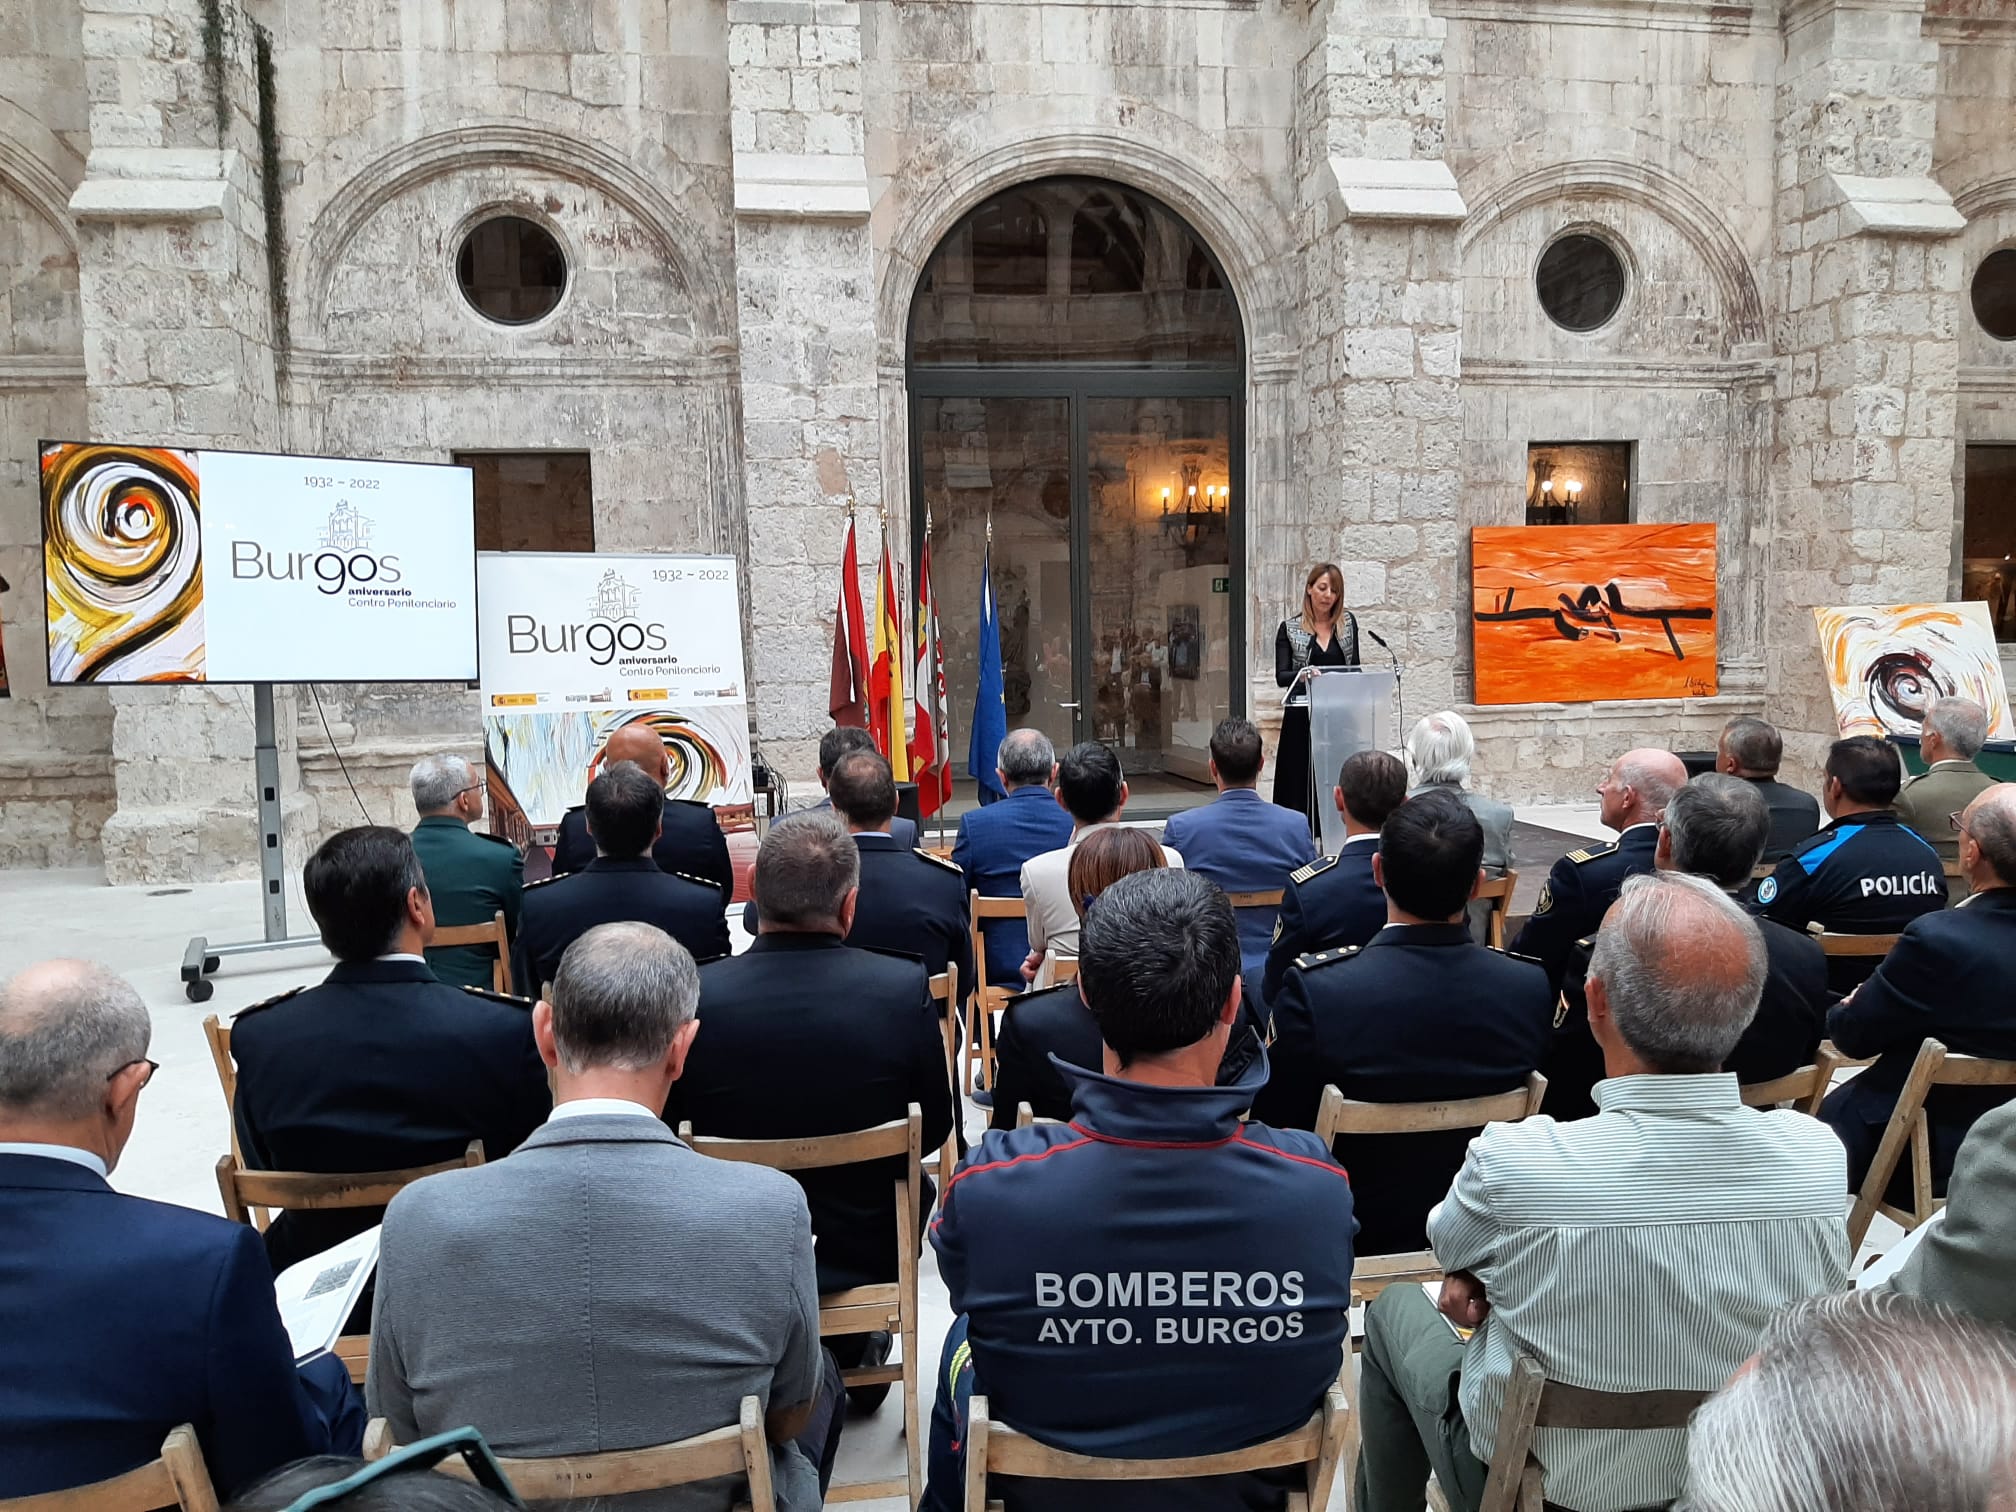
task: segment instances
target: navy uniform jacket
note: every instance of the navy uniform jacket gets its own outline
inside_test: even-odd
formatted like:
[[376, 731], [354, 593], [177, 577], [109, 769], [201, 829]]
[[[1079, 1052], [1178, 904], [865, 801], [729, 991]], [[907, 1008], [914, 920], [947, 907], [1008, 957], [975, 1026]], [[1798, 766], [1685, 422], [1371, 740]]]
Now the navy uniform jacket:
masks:
[[1291, 874], [1266, 962], [1261, 992], [1270, 1001], [1279, 991], [1284, 975], [1299, 956], [1367, 943], [1387, 922], [1387, 898], [1372, 877], [1372, 860], [1378, 849], [1376, 834], [1346, 840], [1338, 856], [1312, 862]]
[[[1850, 1151], [1850, 1186], [1860, 1182], [1923, 1039], [1936, 1038], [1954, 1053], [2016, 1060], [2016, 891], [2005, 887], [1975, 893], [1960, 906], [1923, 915], [1906, 926], [1899, 941], [1859, 990], [1828, 1013], [1827, 1034], [1846, 1055], [1879, 1059], [1829, 1096], [1821, 1116], [1841, 1133]], [[1927, 1099], [1935, 1180], [1944, 1181], [1961, 1140], [1980, 1114], [2011, 1099], [2010, 1088], [1934, 1088]]]
[[1576, 940], [1595, 933], [1608, 907], [1615, 902], [1627, 877], [1653, 870], [1658, 831], [1655, 823], [1643, 823], [1624, 830], [1615, 842], [1575, 850], [1554, 863], [1531, 916], [1511, 943], [1511, 952], [1540, 962], [1546, 971], [1550, 992], [1559, 990]]
[[37, 1495], [109, 1478], [157, 1458], [169, 1429], [192, 1423], [218, 1491], [226, 1500], [259, 1476], [301, 1456], [329, 1452], [328, 1433], [305, 1398], [275, 1303], [272, 1275], [255, 1229], [190, 1209], [119, 1194], [96, 1172], [63, 1159], [0, 1153], [0, 1499]]
[[1761, 860], [1766, 863], [1776, 863], [1791, 853], [1820, 829], [1821, 815], [1818, 801], [1812, 794], [1772, 779], [1746, 778], [1765, 800], [1770, 822], [1766, 845]]
[[544, 984], [552, 982], [566, 948], [588, 930], [604, 923], [639, 922], [654, 925], [673, 937], [699, 962], [727, 955], [732, 947], [720, 890], [703, 879], [666, 873], [649, 856], [621, 860], [600, 856], [583, 870], [533, 883], [526, 888], [523, 918], [513, 952], [513, 985], [536, 1000]]
[[[1268, 802], [1254, 788], [1228, 788], [1207, 804], [1175, 814], [1166, 822], [1163, 843], [1183, 856], [1185, 867], [1201, 875], [1227, 893], [1286, 889], [1290, 874], [1318, 858], [1305, 813]], [[1274, 910], [1245, 907], [1237, 915], [1242, 951], [1242, 971], [1262, 966], [1277, 922]]]
[[[516, 938], [520, 919], [523, 858], [506, 837], [476, 832], [459, 819], [443, 815], [423, 816], [410, 837], [424, 872], [437, 924], [450, 927], [488, 924], [501, 909], [511, 938]], [[496, 950], [488, 945], [429, 948], [425, 956], [438, 977], [453, 985], [491, 987]]]
[[[1232, 1450], [1274, 1437], [1306, 1421], [1338, 1376], [1346, 1334], [1354, 1227], [1351, 1183], [1311, 1134], [1239, 1121], [1267, 1073], [1264, 1058], [1230, 1088], [1154, 1087], [1072, 1069], [1074, 1121], [988, 1134], [954, 1175], [931, 1233], [954, 1312], [967, 1316], [975, 1383], [996, 1418], [1049, 1445], [1093, 1456], [1164, 1457]], [[1039, 1504], [1047, 1512], [1178, 1512], [1281, 1506], [1284, 1480], [1244, 1477], [1227, 1482], [1047, 1484]], [[1011, 1512], [1032, 1504], [997, 1479]]]
[[[329, 1173], [384, 1171], [460, 1159], [472, 1138], [483, 1141], [486, 1161], [504, 1158], [544, 1121], [552, 1107], [546, 1071], [533, 1042], [529, 1000], [442, 983], [419, 961], [338, 962], [322, 985], [294, 991], [244, 1010], [232, 1023], [231, 1049], [239, 1071], [234, 1115], [245, 1160], [256, 1169]], [[379, 1223], [382, 1209], [278, 1214], [265, 1236], [275, 1271]]]
[[922, 958], [929, 976], [943, 972], [949, 963], [957, 966], [962, 995], [974, 980], [968, 897], [963, 876], [955, 865], [921, 850], [902, 847], [891, 834], [858, 833], [853, 836], [860, 853], [860, 882], [853, 922], [846, 940], [853, 946]]
[[[1314, 1128], [1324, 1086], [1334, 1083], [1348, 1099], [1379, 1102], [1451, 1101], [1515, 1090], [1542, 1063], [1552, 1021], [1552, 998], [1539, 966], [1473, 943], [1466, 923], [1387, 925], [1367, 945], [1302, 958], [1287, 974], [1273, 1009], [1272, 1077], [1255, 1102], [1254, 1116], [1277, 1127]], [[1366, 1255], [1423, 1249], [1426, 1214], [1448, 1191], [1474, 1130], [1431, 1134], [1344, 1136], [1338, 1154], [1351, 1174], [1362, 1228], [1357, 1248]]]
[[[994, 803], [970, 811], [962, 816], [951, 860], [961, 868], [966, 887], [986, 897], [1020, 897], [1020, 867], [1032, 857], [1067, 845], [1075, 823], [1045, 784], [1025, 784]], [[1029, 950], [1025, 923], [1015, 919], [982, 921], [989, 984], [1020, 988], [1019, 969]]]
[[[855, 948], [832, 934], [761, 934], [744, 954], [709, 963], [700, 972], [699, 1031], [664, 1113], [670, 1125], [689, 1119], [697, 1135], [774, 1139], [850, 1132], [905, 1117], [909, 1102], [921, 1105], [924, 1151], [942, 1145], [953, 1124], [952, 1090], [941, 1031], [919, 962]], [[809, 1200], [821, 1292], [896, 1280], [896, 1223], [891, 1184], [901, 1169], [901, 1161], [795, 1173]], [[928, 1212], [934, 1188], [927, 1178], [922, 1195]]]
[[[1753, 911], [1800, 932], [1815, 924], [1832, 933], [1895, 934], [1920, 915], [1943, 910], [1948, 900], [1943, 865], [1933, 848], [1887, 809], [1852, 814], [1832, 822], [1799, 846], [1755, 887]], [[1871, 973], [1874, 959], [1841, 957], [1830, 960], [1830, 981], [1836, 992], [1848, 992]]]
[[[701, 802], [667, 799], [664, 806], [661, 833], [653, 848], [652, 858], [662, 870], [713, 882], [721, 889], [724, 908], [734, 892], [734, 875], [725, 836], [711, 808]], [[597, 856], [596, 845], [588, 830], [585, 805], [576, 805], [563, 816], [552, 861], [552, 870], [555, 875], [585, 869]]]

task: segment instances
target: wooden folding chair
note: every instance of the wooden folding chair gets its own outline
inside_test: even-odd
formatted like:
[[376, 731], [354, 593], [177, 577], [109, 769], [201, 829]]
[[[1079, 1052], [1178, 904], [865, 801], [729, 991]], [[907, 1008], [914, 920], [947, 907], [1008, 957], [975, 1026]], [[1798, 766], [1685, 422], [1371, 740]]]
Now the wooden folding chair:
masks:
[[1752, 867], [1750, 880], [1757, 881], [1774, 874], [1777, 862], [1763, 862]]
[[[1929, 1122], [1924, 1105], [1928, 1093], [1933, 1086], [2016, 1087], [2016, 1061], [1980, 1058], [1950, 1053], [1942, 1042], [1928, 1038], [1923, 1042], [1898, 1097], [1876, 1153], [1849, 1216], [1848, 1231], [1851, 1253], [1859, 1250], [1876, 1213], [1881, 1213], [1909, 1230], [1921, 1225], [1946, 1204], [1933, 1193]], [[1913, 1206], [1908, 1210], [1886, 1201], [1887, 1187], [1908, 1147], [1911, 1160]]]
[[1080, 964], [1078, 958], [1074, 956], [1067, 958], [1054, 958], [1049, 961], [1049, 985], [1054, 986], [1076, 983], [1079, 974]]
[[1713, 1393], [1705, 1390], [1659, 1390], [1625, 1393], [1602, 1392], [1548, 1380], [1538, 1362], [1523, 1354], [1516, 1357], [1507, 1384], [1493, 1455], [1478, 1512], [1544, 1512], [1544, 1469], [1531, 1453], [1535, 1430], [1545, 1428], [1610, 1432], [1685, 1429], [1695, 1409]]
[[987, 1499], [987, 1476], [992, 1473], [1050, 1480], [1111, 1482], [1186, 1479], [1276, 1469], [1302, 1468], [1304, 1489], [1287, 1494], [1287, 1512], [1324, 1512], [1341, 1456], [1349, 1415], [1344, 1391], [1335, 1385], [1327, 1391], [1322, 1405], [1303, 1425], [1276, 1438], [1240, 1450], [1168, 1459], [1125, 1459], [1088, 1456], [1048, 1447], [990, 1418], [988, 1398], [979, 1394], [970, 1399], [965, 1444], [965, 1507], [971, 1512], [1001, 1512], [1003, 1502]]
[[889, 1331], [901, 1337], [900, 1362], [842, 1370], [843, 1383], [849, 1387], [901, 1382], [908, 1469], [905, 1477], [830, 1486], [825, 1497], [829, 1504], [907, 1495], [913, 1508], [920, 1502], [923, 1488], [918, 1345], [918, 1223], [921, 1200], [921, 1108], [912, 1102], [904, 1119], [853, 1132], [825, 1136], [767, 1140], [720, 1138], [695, 1134], [689, 1121], [680, 1123], [678, 1136], [698, 1152], [716, 1158], [763, 1165], [786, 1172], [837, 1167], [896, 1157], [905, 1158], [905, 1173], [895, 1184], [898, 1281], [821, 1295], [819, 1328], [821, 1338]]
[[1026, 902], [1021, 896], [989, 898], [972, 889], [969, 893], [970, 934], [977, 975], [971, 995], [972, 1007], [967, 1035], [962, 1086], [968, 1093], [976, 1088], [974, 1072], [978, 1068], [978, 1087], [992, 1087], [994, 1074], [993, 1017], [1020, 988], [991, 986], [987, 979], [983, 920], [1013, 919], [1027, 920]]
[[[231, 1153], [242, 1161], [242, 1153], [235, 1121], [236, 1067], [230, 1049], [231, 1027], [213, 1013], [204, 1018], [202, 1027], [225, 1101], [227, 1116], [227, 1131]], [[269, 1216], [263, 1208], [253, 1212], [252, 1222], [262, 1231], [268, 1226]]]
[[428, 948], [490, 944], [495, 946], [496, 956], [492, 972], [493, 990], [507, 994], [513, 991], [509, 961], [510, 949], [509, 937], [504, 913], [500, 910], [485, 924], [458, 926], [437, 926]]
[[[393, 1171], [333, 1174], [247, 1170], [235, 1154], [220, 1157], [215, 1169], [226, 1218], [250, 1224], [249, 1208], [304, 1211], [329, 1211], [386, 1206], [400, 1190], [425, 1176], [484, 1164], [484, 1149], [481, 1140], [471, 1140], [462, 1159]], [[368, 1364], [369, 1334], [340, 1336], [334, 1352], [345, 1361], [353, 1380], [362, 1385]]]
[[1795, 1104], [1800, 1111], [1816, 1115], [1820, 1101], [1824, 1099], [1831, 1077], [1831, 1067], [1825, 1067], [1817, 1061], [1772, 1080], [1740, 1085], [1739, 1092], [1744, 1106], [1769, 1108], [1788, 1103]]
[[1285, 892], [1283, 888], [1228, 893], [1227, 897], [1236, 914], [1246, 910], [1270, 910], [1267, 927], [1270, 931], [1274, 928]]
[[171, 1430], [165, 1438], [160, 1457], [123, 1474], [75, 1488], [0, 1501], [0, 1512], [149, 1512], [174, 1505], [184, 1512], [218, 1512], [218, 1500], [192, 1425], [183, 1424]]
[[1049, 1118], [1038, 1118], [1034, 1115], [1032, 1105], [1025, 1101], [1017, 1104], [1015, 1123], [1017, 1129], [1027, 1128], [1038, 1124], [1054, 1125], [1062, 1121]]
[[1824, 931], [1809, 926], [1809, 934], [1819, 942], [1823, 951], [1828, 957], [1865, 958], [1886, 956], [1900, 938], [1901, 934], [1849, 934]]
[[[1325, 1086], [1314, 1130], [1332, 1148], [1340, 1135], [1413, 1134], [1478, 1128], [1492, 1122], [1515, 1122], [1539, 1113], [1548, 1083], [1546, 1077], [1536, 1070], [1530, 1073], [1524, 1087], [1502, 1094], [1445, 1102], [1379, 1103], [1349, 1100], [1333, 1085]], [[1389, 1286], [1404, 1281], [1428, 1281], [1440, 1278], [1443, 1273], [1431, 1249], [1387, 1255], [1355, 1257], [1352, 1270], [1352, 1293], [1368, 1300]]]
[[[738, 1423], [670, 1443], [625, 1450], [535, 1458], [500, 1458], [499, 1463], [511, 1485], [528, 1504], [574, 1501], [674, 1488], [731, 1475], [746, 1476], [749, 1500], [737, 1502], [734, 1512], [776, 1512], [769, 1444], [761, 1403], [754, 1394], [741, 1398]], [[382, 1460], [395, 1449], [387, 1421], [377, 1417], [367, 1427], [362, 1450], [367, 1461]], [[436, 1467], [439, 1472], [471, 1479], [467, 1466], [456, 1456]]]
[[939, 1007], [946, 1058], [947, 1075], [951, 1085], [953, 1108], [953, 1127], [937, 1156], [933, 1173], [941, 1183], [949, 1178], [956, 1167], [958, 1132], [963, 1116], [959, 1054], [959, 1016], [961, 1004], [956, 963], [948, 963], [947, 970], [931, 977], [928, 984], [931, 998]]
[[1486, 943], [1493, 948], [1504, 949], [1510, 904], [1520, 874], [1514, 869], [1499, 877], [1485, 879], [1479, 886], [1476, 899], [1490, 903]]

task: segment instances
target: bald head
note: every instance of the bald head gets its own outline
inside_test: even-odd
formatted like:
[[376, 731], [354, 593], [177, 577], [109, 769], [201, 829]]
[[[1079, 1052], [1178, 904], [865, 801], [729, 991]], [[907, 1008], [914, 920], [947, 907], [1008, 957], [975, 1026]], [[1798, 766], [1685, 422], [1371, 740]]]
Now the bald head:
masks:
[[642, 722], [634, 722], [620, 727], [605, 742], [604, 764], [627, 761], [636, 763], [645, 773], [654, 777], [662, 787], [670, 773], [670, 761], [662, 741], [654, 729]]
[[148, 1011], [138, 994], [124, 979], [95, 963], [61, 958], [31, 966], [0, 986], [0, 1139], [13, 1123], [70, 1121], [90, 1117], [104, 1099], [109, 1076], [144, 1057], [152, 1034]]
[[1975, 891], [2004, 886], [2016, 886], [2016, 783], [1999, 783], [1984, 790], [1968, 804], [1962, 815], [1961, 860]]
[[1598, 790], [1603, 824], [1619, 832], [1634, 825], [1657, 821], [1673, 796], [1687, 781], [1684, 763], [1669, 751], [1642, 747], [1625, 753], [1616, 759]]
[[1709, 879], [1668, 870], [1631, 876], [1604, 918], [1587, 975], [1600, 989], [1619, 1038], [1638, 1059], [1658, 1073], [1692, 1074], [1718, 1070], [1754, 1017], [1765, 980], [1768, 960], [1760, 930], [1748, 914]]

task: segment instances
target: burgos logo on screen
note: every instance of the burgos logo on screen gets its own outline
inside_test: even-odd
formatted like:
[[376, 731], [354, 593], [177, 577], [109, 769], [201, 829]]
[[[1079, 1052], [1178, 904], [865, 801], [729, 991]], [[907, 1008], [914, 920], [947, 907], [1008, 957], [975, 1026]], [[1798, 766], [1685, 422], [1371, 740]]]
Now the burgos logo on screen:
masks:
[[327, 518], [315, 552], [273, 552], [252, 541], [231, 541], [231, 572], [235, 579], [287, 581], [315, 579], [319, 593], [334, 596], [355, 585], [396, 585], [402, 581], [398, 556], [370, 553], [373, 522], [347, 501], [338, 503]]
[[619, 652], [666, 651], [668, 644], [664, 626], [658, 622], [642, 623], [636, 618], [640, 592], [612, 568], [604, 573], [589, 601], [588, 622], [548, 625], [527, 614], [507, 615], [508, 650], [513, 655], [577, 653], [585, 649], [593, 666], [608, 666]]

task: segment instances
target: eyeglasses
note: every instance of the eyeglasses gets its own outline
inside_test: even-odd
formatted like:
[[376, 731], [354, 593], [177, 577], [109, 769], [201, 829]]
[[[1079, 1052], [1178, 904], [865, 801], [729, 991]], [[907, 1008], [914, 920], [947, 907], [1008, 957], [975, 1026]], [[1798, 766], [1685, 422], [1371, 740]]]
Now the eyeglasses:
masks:
[[1963, 822], [1964, 811], [1950, 812], [1948, 817], [1951, 830], [1957, 834], [1970, 834]]
[[149, 1059], [142, 1058], [124, 1063], [108, 1074], [105, 1080], [108, 1084], [132, 1066], [139, 1065], [146, 1067], [146, 1073], [140, 1084], [143, 1089], [151, 1080], [160, 1064]]
[[487, 784], [483, 782], [479, 782], [470, 785], [459, 791], [456, 796], [458, 797], [470, 792], [478, 792], [486, 790]]
[[332, 1504], [388, 1476], [433, 1470], [451, 1457], [460, 1455], [469, 1478], [523, 1512], [524, 1505], [480, 1432], [471, 1426], [439, 1434], [403, 1447], [340, 1480], [310, 1490], [287, 1505], [281, 1512], [306, 1512]]

